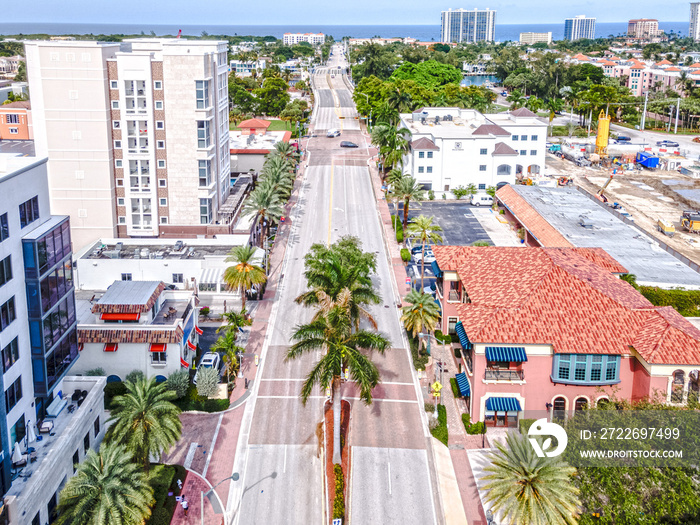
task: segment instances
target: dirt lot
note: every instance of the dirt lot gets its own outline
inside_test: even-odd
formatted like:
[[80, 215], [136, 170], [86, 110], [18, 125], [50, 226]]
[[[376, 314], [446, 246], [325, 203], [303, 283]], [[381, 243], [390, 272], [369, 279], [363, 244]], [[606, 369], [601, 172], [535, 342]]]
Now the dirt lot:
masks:
[[[680, 181], [683, 189], [700, 189], [700, 180], [691, 179], [676, 172], [643, 170], [645, 171], [627, 171], [621, 175], [617, 174], [606, 190], [605, 194], [611, 202], [617, 202], [629, 212], [637, 224], [654, 237], [663, 241], [693, 261], [700, 264], [700, 236], [684, 232], [679, 221], [683, 210], [700, 209], [700, 203], [684, 197], [662, 182], [663, 180], [672, 181]], [[570, 162], [547, 154], [545, 174], [550, 175], [564, 175], [574, 177], [574, 183], [590, 193], [596, 193], [609, 177], [611, 170], [582, 167], [578, 167]], [[675, 236], [670, 238], [658, 232], [656, 226], [658, 219], [665, 219], [672, 222], [677, 230]]]

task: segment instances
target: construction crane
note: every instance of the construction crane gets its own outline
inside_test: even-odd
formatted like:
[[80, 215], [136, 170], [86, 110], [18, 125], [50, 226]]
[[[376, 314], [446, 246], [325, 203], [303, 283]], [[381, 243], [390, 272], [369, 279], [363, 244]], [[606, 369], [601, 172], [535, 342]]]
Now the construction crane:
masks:
[[596, 146], [595, 153], [599, 155], [602, 158], [607, 157], [607, 151], [609, 139], [609, 134], [611, 117], [601, 109], [598, 122], [598, 130], [596, 140]]
[[606, 189], [613, 179], [614, 175], [614, 173], [613, 173], [600, 189], [595, 196], [600, 201], [605, 203], [608, 199], [605, 197], [604, 193]]

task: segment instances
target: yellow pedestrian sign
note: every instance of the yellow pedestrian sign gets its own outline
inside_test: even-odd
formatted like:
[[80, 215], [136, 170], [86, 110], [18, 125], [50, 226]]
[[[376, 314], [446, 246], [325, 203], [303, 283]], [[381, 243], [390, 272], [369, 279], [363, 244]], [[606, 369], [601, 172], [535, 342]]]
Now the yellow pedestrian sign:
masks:
[[444, 386], [437, 381], [431, 385], [432, 390], [436, 392], [439, 392], [443, 387]]

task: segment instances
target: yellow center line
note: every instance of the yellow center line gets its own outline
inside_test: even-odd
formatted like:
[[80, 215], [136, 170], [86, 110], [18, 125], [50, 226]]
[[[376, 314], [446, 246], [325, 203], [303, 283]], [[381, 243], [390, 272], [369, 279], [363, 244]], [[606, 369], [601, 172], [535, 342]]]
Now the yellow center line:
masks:
[[333, 190], [334, 174], [334, 170], [335, 160], [333, 159], [332, 161], [330, 179], [330, 192], [329, 207], [328, 230], [328, 234], [327, 245], [330, 246], [331, 244], [331, 228], [332, 222], [333, 200]]

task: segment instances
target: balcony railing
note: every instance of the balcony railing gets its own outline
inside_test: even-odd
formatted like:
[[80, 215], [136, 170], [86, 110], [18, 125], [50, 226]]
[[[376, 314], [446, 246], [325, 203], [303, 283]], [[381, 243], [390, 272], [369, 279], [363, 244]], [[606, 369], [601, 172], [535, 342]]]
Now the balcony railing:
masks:
[[466, 351], [462, 351], [463, 360], [467, 369], [470, 375], [474, 372], [473, 371], [472, 358], [470, 353]]
[[486, 369], [484, 378], [485, 380], [508, 381], [524, 381], [524, 375], [523, 371], [508, 370]]
[[460, 297], [459, 292], [452, 290], [449, 293], [449, 295], [448, 300], [457, 302], [460, 301]]

